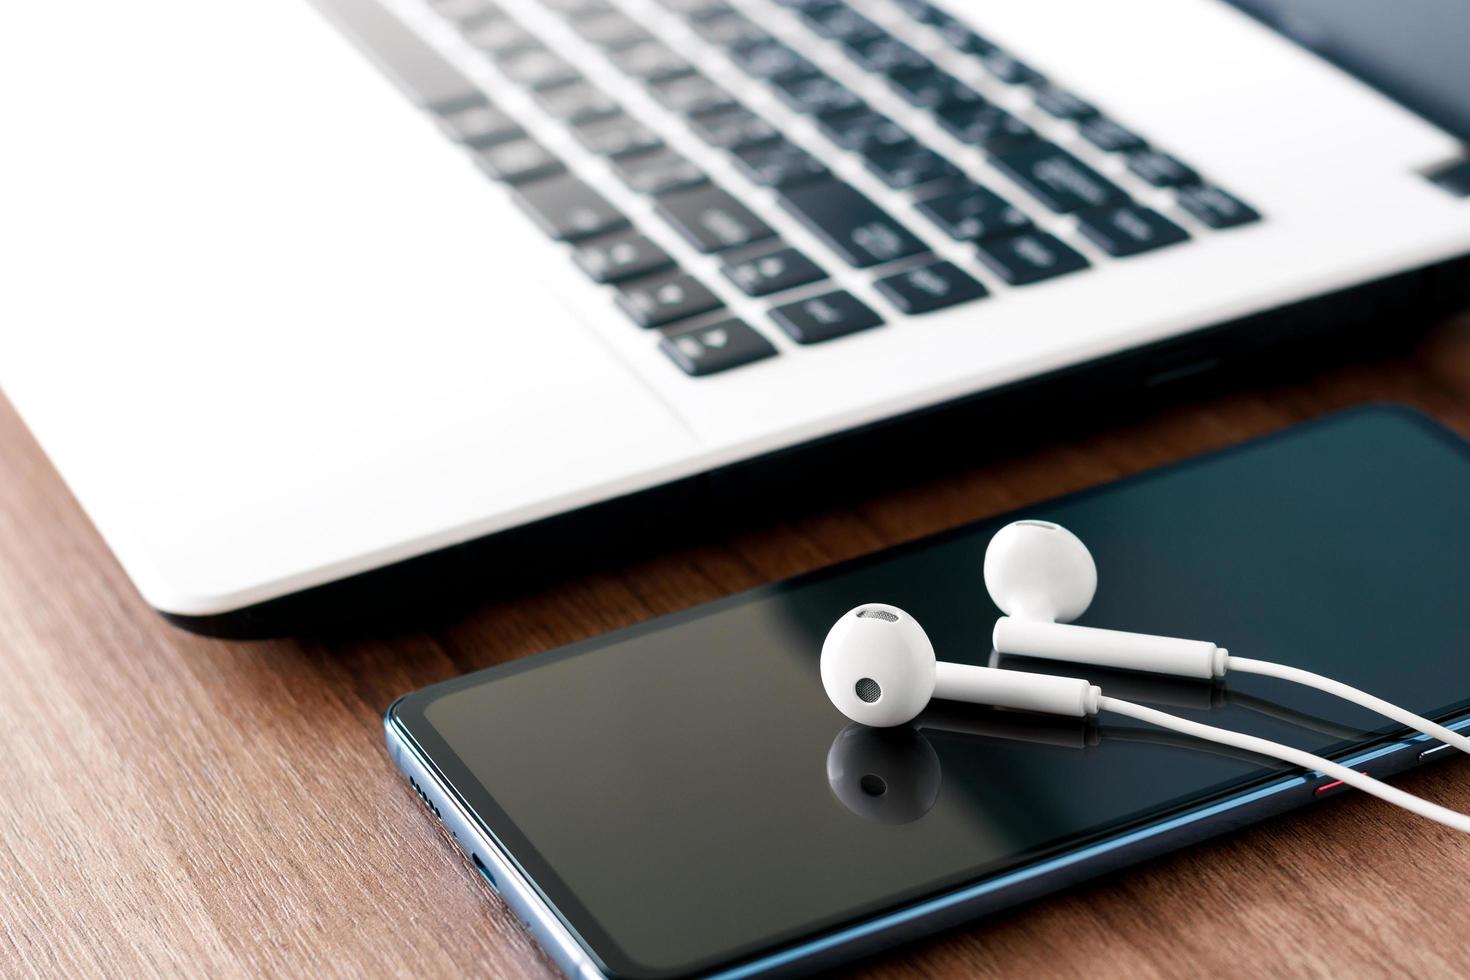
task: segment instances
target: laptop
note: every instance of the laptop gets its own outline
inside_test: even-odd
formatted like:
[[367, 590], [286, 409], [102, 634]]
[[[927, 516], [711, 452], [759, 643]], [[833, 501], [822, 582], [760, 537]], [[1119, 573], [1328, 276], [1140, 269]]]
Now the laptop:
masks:
[[[941, 413], [1024, 389], [1082, 414], [1130, 386], [1188, 379], [1231, 358], [1267, 359], [1285, 338], [1462, 294], [1469, 251], [1470, 2], [1345, 0], [1077, 0], [283, 0], [227, 6], [148, 0], [142, 3], [17, 5], [0, 18], [7, 126], [0, 382], [147, 602], [184, 626], [220, 631], [459, 544], [572, 560], [583, 544], [746, 501], [719, 476], [802, 459], [809, 448], [927, 424]], [[1065, 384], [1109, 367], [1088, 401]]]

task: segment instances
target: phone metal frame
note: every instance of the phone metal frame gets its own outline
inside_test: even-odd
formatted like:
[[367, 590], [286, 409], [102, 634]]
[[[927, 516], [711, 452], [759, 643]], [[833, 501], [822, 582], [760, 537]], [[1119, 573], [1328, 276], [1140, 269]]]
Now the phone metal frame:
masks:
[[[723, 979], [808, 973], [939, 931], [1307, 805], [1336, 793], [1318, 793], [1334, 782], [1316, 772], [1284, 778], [1073, 850], [955, 889], [732, 966], [712, 975]], [[385, 711], [384, 726], [389, 755], [468, 860], [484, 868], [493, 888], [566, 977], [593, 980], [611, 978], [585, 946], [446, 783], [394, 716], [400, 697]], [[1421, 735], [1390, 740], [1339, 760], [1343, 764], [1381, 779], [1454, 754], [1453, 748]], [[1470, 730], [1470, 712], [1444, 723], [1453, 730]]]

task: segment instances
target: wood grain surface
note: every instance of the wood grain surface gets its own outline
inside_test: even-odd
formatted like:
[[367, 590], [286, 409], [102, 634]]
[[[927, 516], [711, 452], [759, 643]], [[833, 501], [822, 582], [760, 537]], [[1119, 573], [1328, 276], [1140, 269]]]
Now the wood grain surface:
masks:
[[[1470, 436], [1470, 315], [1380, 359], [1299, 372], [1291, 381], [1245, 382], [1100, 432], [1067, 438], [856, 502], [573, 580], [460, 615], [425, 632], [339, 641], [232, 642], [202, 638], [169, 626], [142, 602], [7, 402], [0, 402], [0, 747], [5, 755], [0, 821], [0, 975], [420, 975], [551, 976], [553, 971], [478, 877], [445, 843], [383, 751], [379, 715], [395, 695], [445, 677], [540, 651], [1025, 504], [1235, 442], [1349, 405], [1382, 399], [1412, 403]], [[1470, 972], [1470, 841], [1351, 793], [1342, 798], [857, 965], [857, 973], [878, 977], [1025, 976], [1463, 976]], [[1458, 759], [1402, 779], [1404, 788], [1470, 811], [1470, 763]]]

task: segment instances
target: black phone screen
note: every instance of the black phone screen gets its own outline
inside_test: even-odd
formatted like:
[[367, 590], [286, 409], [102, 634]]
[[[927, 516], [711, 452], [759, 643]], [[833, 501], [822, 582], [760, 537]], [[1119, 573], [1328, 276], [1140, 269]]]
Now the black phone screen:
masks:
[[[989, 634], [997, 615], [981, 579], [984, 550], [995, 529], [1020, 516], [1054, 520], [1087, 542], [1099, 565], [1099, 591], [1082, 624], [1213, 640], [1237, 654], [1316, 670], [1433, 717], [1449, 717], [1470, 704], [1470, 460], [1460, 440], [1407, 411], [1372, 408], [1337, 416], [1270, 438], [1004, 516], [562, 650], [446, 682], [400, 701], [394, 716], [572, 927], [614, 974], [659, 975], [711, 969], [1003, 872], [1281, 777], [1282, 767], [1249, 755], [1220, 753], [1106, 714], [1089, 724], [938, 704], [911, 729], [872, 745], [827, 702], [817, 673], [820, 645], [833, 620], [859, 603], [881, 601], [904, 607], [925, 626], [941, 659], [990, 664]], [[1341, 753], [1397, 730], [1377, 716], [1298, 686], [1243, 674], [1214, 685], [1018, 660], [1004, 665], [1090, 677], [1108, 693], [1325, 754]], [[886, 778], [843, 796], [829, 780], [829, 764], [850, 752], [877, 752]]]

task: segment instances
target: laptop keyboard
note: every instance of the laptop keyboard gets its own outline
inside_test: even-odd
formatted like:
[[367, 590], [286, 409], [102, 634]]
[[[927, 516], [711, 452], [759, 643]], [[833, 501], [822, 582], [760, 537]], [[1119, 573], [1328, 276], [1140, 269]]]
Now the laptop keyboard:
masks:
[[[825, 248], [826, 254], [801, 253], [740, 199], [746, 187], [724, 186], [667, 143], [658, 125], [600, 89], [570, 61], [492, 0], [428, 0], [539, 111], [569, 131], [588, 158], [563, 160], [406, 27], [390, 42], [387, 15], [349, 26], [421, 106], [436, 114], [446, 135], [464, 145], [489, 178], [503, 183], [544, 234], [570, 248], [575, 265], [608, 292], [635, 327], [658, 331], [658, 347], [689, 376], [700, 377], [758, 362], [779, 353], [762, 332], [777, 328], [798, 345], [816, 344], [885, 324], [882, 314], [829, 279], [831, 263], [865, 271], [879, 295], [904, 317], [982, 301], [994, 291], [980, 280], [988, 272], [995, 288], [1025, 287], [1089, 270], [1095, 264], [1075, 244], [1120, 260], [1259, 220], [1260, 214], [1206, 177], [927, 0], [884, 0], [914, 31], [934, 41], [925, 54], [842, 0], [771, 0], [790, 11], [809, 36], [800, 44], [807, 53], [829, 45], [961, 145], [979, 150], [1011, 187], [987, 186], [787, 43], [723, 0], [656, 0], [745, 76], [812, 123], [826, 145], [799, 144], [694, 65], [708, 54], [677, 51], [607, 0], [541, 0], [541, 4], [710, 148], [726, 156], [751, 184], [775, 190], [780, 206]], [[718, 294], [575, 172], [603, 165], [633, 194], [653, 198], [653, 213], [696, 254], [720, 256], [722, 275], [745, 295], [767, 301], [766, 323], [731, 318]], [[894, 214], [833, 172], [842, 157], [855, 157], [881, 184], [908, 199], [911, 213]], [[969, 269], [935, 255], [910, 223], [974, 249]], [[1115, 157], [1109, 167], [1170, 204], [1173, 218], [1139, 201], [1096, 166]], [[1000, 105], [976, 87], [982, 84], [1029, 93], [1028, 119]], [[1073, 129], [1092, 163], [1035, 129], [1040, 120]], [[961, 64], [977, 66], [989, 83], [968, 83], [952, 72]], [[1042, 213], [1069, 218], [1045, 231], [1036, 221]]]

